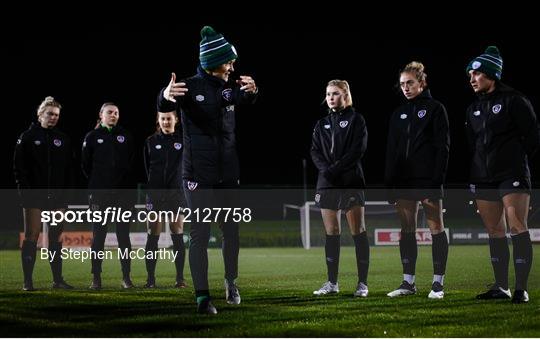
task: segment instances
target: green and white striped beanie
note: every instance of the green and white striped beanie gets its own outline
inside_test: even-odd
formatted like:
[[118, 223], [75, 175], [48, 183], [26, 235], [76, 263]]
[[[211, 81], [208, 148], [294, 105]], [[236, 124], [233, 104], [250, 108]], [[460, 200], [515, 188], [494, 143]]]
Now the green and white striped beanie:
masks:
[[496, 46], [490, 46], [486, 48], [485, 52], [471, 61], [468, 65], [466, 69], [467, 75], [470, 70], [475, 70], [481, 72], [485, 74], [490, 78], [500, 80], [502, 76], [503, 61], [499, 51]]
[[206, 70], [211, 70], [215, 69], [221, 65], [238, 58], [237, 52], [233, 45], [226, 41], [222, 34], [218, 33], [210, 26], [204, 26], [201, 31], [200, 54], [199, 56], [201, 67]]

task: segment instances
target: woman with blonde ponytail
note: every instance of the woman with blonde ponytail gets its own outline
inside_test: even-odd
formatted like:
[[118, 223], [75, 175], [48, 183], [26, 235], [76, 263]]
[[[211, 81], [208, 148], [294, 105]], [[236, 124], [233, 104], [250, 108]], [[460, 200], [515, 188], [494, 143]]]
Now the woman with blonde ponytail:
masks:
[[326, 234], [325, 251], [328, 278], [321, 288], [312, 293], [320, 296], [339, 292], [338, 273], [340, 250], [340, 237], [341, 231], [338, 219], [338, 210], [343, 210], [346, 215], [349, 227], [354, 241], [358, 275], [358, 280], [354, 294], [355, 297], [367, 297], [368, 293], [367, 279], [369, 264], [369, 247], [364, 218], [364, 208], [365, 200], [364, 196], [365, 180], [361, 161], [367, 146], [367, 128], [363, 116], [352, 107], [352, 96], [348, 82], [344, 80], [332, 80], [326, 86], [326, 103], [329, 109], [327, 115], [318, 121], [313, 132], [311, 152], [313, 162], [319, 171], [315, 198], [316, 204], [320, 207]]
[[414, 61], [405, 66], [399, 74], [399, 86], [403, 95], [405, 102], [395, 110], [390, 119], [387, 147], [385, 181], [389, 194], [388, 200], [395, 204], [401, 225], [400, 251], [403, 268], [403, 281], [397, 289], [387, 294], [391, 297], [416, 294], [415, 271], [417, 255], [416, 227], [419, 204], [421, 202], [432, 237], [432, 253], [434, 274], [432, 284], [432, 289], [428, 296], [431, 300], [444, 298], [443, 286], [448, 252], [448, 240], [444, 229], [442, 213], [442, 187], [446, 175], [449, 153], [450, 137], [447, 113], [443, 104], [432, 98], [427, 82], [427, 77], [422, 63]]
[[[33, 122], [28, 130], [22, 133], [17, 142], [14, 157], [14, 173], [20, 196], [24, 215], [24, 240], [22, 246], [21, 257], [24, 276], [23, 290], [28, 291], [35, 290], [32, 277], [36, 256], [37, 243], [41, 227], [41, 211], [64, 211], [66, 207], [65, 189], [70, 187], [72, 175], [72, 160], [73, 156], [70, 138], [56, 128], [60, 116], [61, 104], [50, 96], [44, 99], [37, 110], [37, 122]], [[48, 237], [49, 260], [53, 277], [53, 288], [60, 289], [72, 289], [73, 287], [66, 283], [62, 276], [62, 266], [61, 251], [62, 247], [61, 236], [63, 229], [63, 224], [50, 225]]]

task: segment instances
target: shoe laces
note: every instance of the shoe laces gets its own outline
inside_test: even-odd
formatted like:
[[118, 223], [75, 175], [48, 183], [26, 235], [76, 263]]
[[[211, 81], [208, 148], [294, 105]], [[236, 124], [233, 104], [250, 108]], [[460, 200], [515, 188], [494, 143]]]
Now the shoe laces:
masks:
[[359, 282], [357, 286], [357, 290], [367, 290], [368, 288], [366, 284], [362, 282]]
[[227, 287], [230, 295], [237, 296], [239, 293], [238, 288], [235, 283], [230, 284], [229, 282]]
[[443, 290], [443, 286], [440, 282], [436, 281], [432, 283], [432, 290], [436, 292], [439, 292]]
[[413, 284], [409, 284], [408, 282], [404, 280], [399, 287], [399, 289], [408, 289], [408, 290], [412, 288]]
[[328, 281], [324, 283], [320, 290], [330, 291], [331, 290], [335, 287], [335, 284], [333, 284], [329, 281]]

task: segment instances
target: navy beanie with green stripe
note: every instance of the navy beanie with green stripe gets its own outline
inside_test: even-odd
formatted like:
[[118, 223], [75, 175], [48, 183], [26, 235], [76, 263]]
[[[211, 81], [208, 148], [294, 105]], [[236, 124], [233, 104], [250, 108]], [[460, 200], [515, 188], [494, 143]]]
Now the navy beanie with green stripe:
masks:
[[495, 46], [489, 46], [482, 55], [478, 56], [469, 63], [466, 69], [467, 75], [470, 70], [475, 70], [481, 72], [485, 74], [489, 77], [493, 79], [500, 80], [502, 75], [503, 60], [497, 47]]
[[211, 70], [215, 69], [221, 65], [238, 58], [236, 51], [233, 45], [232, 45], [226, 41], [222, 34], [218, 33], [210, 26], [204, 26], [201, 31], [200, 54], [199, 56], [201, 67], [206, 70]]

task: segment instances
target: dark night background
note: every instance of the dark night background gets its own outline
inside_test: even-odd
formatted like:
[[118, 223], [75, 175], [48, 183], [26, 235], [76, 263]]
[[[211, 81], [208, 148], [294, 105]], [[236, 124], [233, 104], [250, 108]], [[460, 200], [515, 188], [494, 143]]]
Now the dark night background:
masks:
[[[454, 26], [442, 25], [436, 27], [412, 29], [411, 24], [383, 27], [384, 23], [370, 24], [347, 21], [334, 25], [324, 21], [303, 22], [279, 19], [244, 22], [214, 18], [153, 24], [143, 20], [139, 21], [99, 23], [70, 21], [36, 26], [27, 32], [15, 29], [7, 32], [4, 47], [4, 130], [1, 136], [2, 152], [8, 160], [2, 166], [0, 188], [14, 188], [11, 159], [17, 136], [35, 120], [36, 108], [46, 96], [54, 96], [63, 106], [58, 127], [71, 136], [79, 156], [83, 136], [95, 126], [99, 108], [104, 101], [114, 101], [120, 107], [120, 123], [135, 134], [140, 151], [135, 165], [140, 183], [145, 180], [142, 159], [142, 143], [154, 130], [156, 94], [168, 83], [172, 70], [181, 78], [194, 74], [198, 60], [199, 30], [206, 24], [211, 25], [236, 47], [239, 55], [233, 79], [242, 74], [252, 75], [261, 89], [257, 105], [237, 111], [237, 139], [240, 156], [242, 184], [251, 187], [300, 187], [302, 183], [302, 158], [308, 159], [308, 185], [315, 185], [316, 174], [309, 155], [312, 129], [316, 121], [326, 113], [320, 104], [324, 97], [325, 85], [331, 79], [346, 79], [350, 82], [355, 108], [365, 116], [369, 133], [368, 149], [363, 161], [368, 187], [380, 187], [383, 181], [384, 161], [388, 118], [402, 98], [395, 88], [399, 69], [412, 60], [424, 62], [432, 95], [446, 106], [449, 114], [451, 133], [451, 150], [447, 182], [450, 187], [466, 187], [468, 172], [468, 159], [464, 130], [464, 110], [474, 97], [464, 70], [469, 61], [483, 52], [488, 45], [498, 45], [504, 60], [503, 81], [527, 95], [538, 113], [540, 106], [538, 55], [530, 44], [535, 34], [527, 27], [513, 25], [511, 30], [501, 28], [475, 33], [455, 31]], [[540, 177], [538, 156], [531, 164], [534, 183], [537, 188]], [[78, 183], [84, 187], [82, 174]]]

